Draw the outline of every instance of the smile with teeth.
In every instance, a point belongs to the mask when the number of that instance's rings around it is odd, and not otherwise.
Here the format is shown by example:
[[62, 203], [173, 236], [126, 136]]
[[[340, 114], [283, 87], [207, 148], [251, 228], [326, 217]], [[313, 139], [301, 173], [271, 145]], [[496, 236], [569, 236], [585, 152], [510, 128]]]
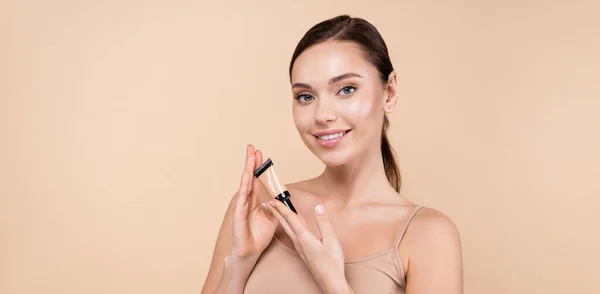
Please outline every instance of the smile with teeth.
[[318, 136], [319, 139], [324, 140], [331, 140], [339, 137], [345, 134], [348, 131], [344, 131], [339, 133], [324, 135]]

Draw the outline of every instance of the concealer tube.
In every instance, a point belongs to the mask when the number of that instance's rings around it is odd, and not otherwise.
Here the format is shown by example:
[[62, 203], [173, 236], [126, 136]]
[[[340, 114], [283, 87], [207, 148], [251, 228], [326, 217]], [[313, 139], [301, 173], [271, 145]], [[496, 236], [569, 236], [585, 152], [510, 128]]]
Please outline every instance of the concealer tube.
[[265, 162], [254, 171], [254, 176], [258, 178], [262, 185], [268, 192], [271, 196], [273, 198], [277, 199], [295, 213], [297, 213], [290, 199], [291, 195], [283, 183], [281, 183], [276, 174], [272, 160], [269, 157]]

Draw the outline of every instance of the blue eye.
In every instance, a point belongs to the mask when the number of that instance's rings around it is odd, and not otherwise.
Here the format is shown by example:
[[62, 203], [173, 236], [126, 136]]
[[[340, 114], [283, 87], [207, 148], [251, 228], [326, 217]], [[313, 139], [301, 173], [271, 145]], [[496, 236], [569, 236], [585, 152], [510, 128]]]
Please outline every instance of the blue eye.
[[299, 94], [295, 99], [299, 101], [301, 103], [306, 103], [314, 99], [314, 97], [308, 94]]
[[356, 89], [356, 87], [352, 86], [345, 86], [337, 93], [339, 93], [346, 96], [352, 94]]

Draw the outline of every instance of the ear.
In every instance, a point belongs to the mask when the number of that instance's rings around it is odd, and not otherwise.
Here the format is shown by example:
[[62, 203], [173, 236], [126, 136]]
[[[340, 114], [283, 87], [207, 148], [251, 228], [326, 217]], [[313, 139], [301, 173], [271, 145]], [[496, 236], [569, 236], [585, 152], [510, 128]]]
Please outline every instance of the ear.
[[392, 113], [395, 109], [398, 99], [397, 87], [396, 80], [396, 74], [393, 70], [388, 76], [388, 80], [385, 86], [384, 91], [384, 98], [385, 98], [383, 106], [384, 112], [387, 114]]

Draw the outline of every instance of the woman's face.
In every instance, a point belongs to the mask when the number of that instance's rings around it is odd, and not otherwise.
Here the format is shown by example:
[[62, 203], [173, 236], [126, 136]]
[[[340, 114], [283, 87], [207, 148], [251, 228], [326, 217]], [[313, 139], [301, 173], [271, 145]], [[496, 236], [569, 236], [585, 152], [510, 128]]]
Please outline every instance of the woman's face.
[[395, 77], [392, 72], [387, 83], [383, 83], [376, 68], [365, 59], [360, 47], [350, 42], [329, 41], [307, 48], [296, 60], [292, 69], [293, 116], [296, 127], [305, 145], [322, 161], [329, 166], [341, 165], [356, 157], [379, 151], [380, 146], [382, 126], [385, 113], [393, 111], [396, 102]]

